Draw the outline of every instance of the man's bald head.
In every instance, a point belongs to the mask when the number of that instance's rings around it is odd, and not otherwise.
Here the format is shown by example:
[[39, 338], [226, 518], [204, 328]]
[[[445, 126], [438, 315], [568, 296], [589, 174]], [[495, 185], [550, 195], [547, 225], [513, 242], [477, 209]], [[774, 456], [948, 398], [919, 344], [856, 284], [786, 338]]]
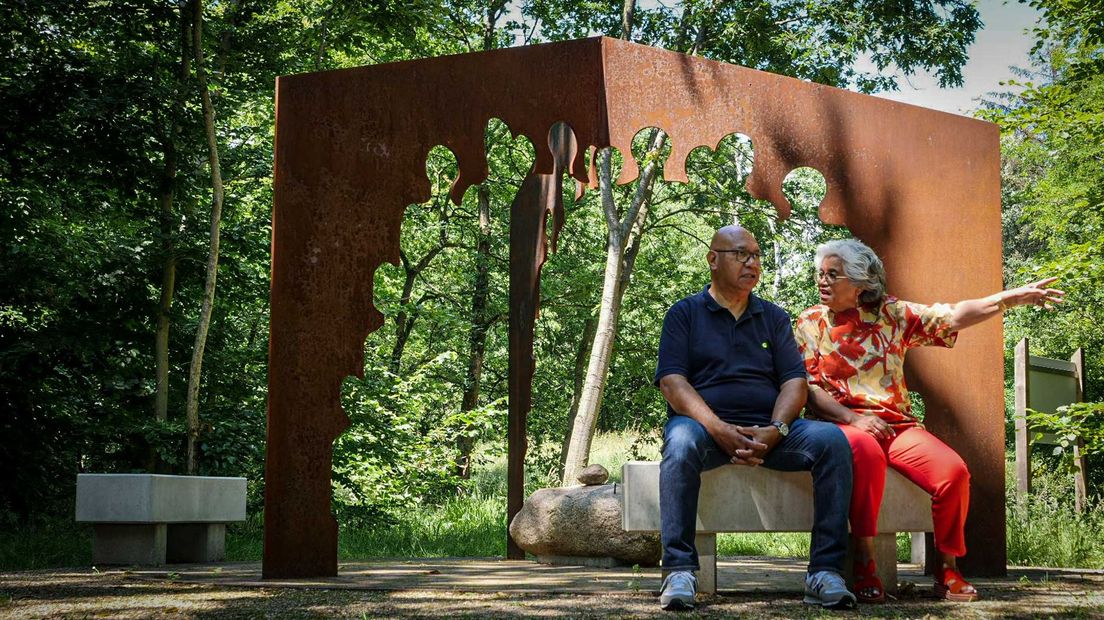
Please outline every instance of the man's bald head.
[[759, 259], [760, 248], [754, 236], [746, 229], [738, 225], [728, 225], [717, 230], [712, 239], [707, 257], [711, 272], [712, 291], [726, 299], [746, 298], [760, 279], [761, 267]]
[[754, 240], [754, 237], [747, 229], [735, 224], [722, 227], [716, 231], [710, 243], [710, 247], [715, 249], [720, 248], [727, 248], [734, 247], [749, 238]]

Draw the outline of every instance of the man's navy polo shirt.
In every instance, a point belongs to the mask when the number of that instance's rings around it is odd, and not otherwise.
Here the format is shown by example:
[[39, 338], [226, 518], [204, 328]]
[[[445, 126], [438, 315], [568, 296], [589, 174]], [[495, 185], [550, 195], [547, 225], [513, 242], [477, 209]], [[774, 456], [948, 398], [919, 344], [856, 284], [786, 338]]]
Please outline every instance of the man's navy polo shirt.
[[[704, 290], [681, 300], [671, 307], [665, 316], [659, 348], [655, 385], [664, 375], [675, 374], [683, 375], [721, 419], [731, 423], [749, 425], [769, 423], [781, 384], [790, 379], [806, 377], [804, 362], [797, 348], [789, 316], [783, 309], [752, 294], [745, 312], [737, 320], [708, 293], [708, 285]], [[669, 415], [674, 412], [668, 404]]]

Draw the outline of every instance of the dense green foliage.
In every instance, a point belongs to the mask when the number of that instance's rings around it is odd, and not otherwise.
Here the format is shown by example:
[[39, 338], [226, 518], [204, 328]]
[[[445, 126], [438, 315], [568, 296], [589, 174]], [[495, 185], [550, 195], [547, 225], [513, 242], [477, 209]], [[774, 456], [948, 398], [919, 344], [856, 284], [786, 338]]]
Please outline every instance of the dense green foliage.
[[[1053, 314], [1027, 308], [1009, 314], [1005, 322], [1006, 356], [1010, 363], [1014, 344], [1024, 337], [1030, 337], [1031, 354], [1067, 360], [1078, 347], [1085, 351], [1086, 401], [1104, 401], [1104, 333], [1098, 328], [1104, 319], [1104, 40], [1101, 36], [1104, 10], [1099, 4], [1061, 0], [1032, 1], [1046, 18], [1035, 31], [1036, 43], [1032, 55], [1032, 67], [1020, 71], [1022, 78], [1012, 84], [1023, 88], [1018, 94], [1003, 96], [980, 112], [981, 117], [1002, 124], [1003, 208], [1006, 284], [1013, 285], [1049, 275], [1061, 278], [1056, 285], [1067, 292], [1066, 304]], [[1082, 416], [1043, 416], [1067, 433], [1076, 431], [1095, 441], [1104, 433], [1104, 421], [1097, 406], [1081, 408]], [[1104, 477], [1100, 455], [1090, 459], [1090, 473], [1098, 488]]]
[[[99, 2], [18, 2], [0, 6], [0, 57], [0, 175], [0, 435], [0, 516], [23, 519], [42, 512], [66, 512], [77, 471], [125, 471], [150, 467], [156, 452], [162, 469], [178, 470], [183, 448], [183, 390], [203, 285], [209, 195], [199, 100], [193, 78], [181, 78], [181, 5], [153, 0]], [[203, 473], [245, 475], [259, 483], [262, 474], [267, 346], [267, 301], [274, 79], [278, 75], [314, 69], [336, 60], [350, 65], [413, 54], [413, 49], [376, 47], [395, 27], [417, 25], [423, 17], [414, 3], [400, 11], [367, 6], [342, 10], [346, 40], [325, 47], [324, 64], [312, 62], [323, 43], [310, 38], [334, 9], [315, 2], [233, 3], [210, 6], [206, 41], [227, 187], [220, 285], [207, 350], [201, 406]], [[167, 236], [178, 265], [170, 347], [170, 416], [163, 424], [153, 419], [153, 334]], [[166, 235], [158, 211], [160, 193], [167, 188], [175, 200]], [[372, 31], [374, 56], [347, 57], [346, 46], [364, 39]], [[169, 150], [175, 150], [179, 171], [173, 179], [165, 178]]]
[[[107, 0], [91, 3], [25, 0], [0, 6], [0, 157], [0, 472], [0, 525], [70, 515], [74, 475], [80, 471], [180, 470], [184, 444], [184, 386], [203, 288], [210, 194], [200, 103], [182, 39], [182, 6], [162, 0]], [[343, 525], [368, 537], [408, 524], [410, 540], [426, 538], [424, 527], [464, 521], [456, 511], [501, 512], [501, 489], [457, 472], [460, 445], [479, 443], [475, 473], [501, 461], [505, 434], [508, 208], [533, 159], [533, 145], [490, 118], [485, 130], [491, 177], [454, 206], [445, 195], [457, 169], [452, 153], [438, 145], [425, 164], [434, 197], [406, 210], [400, 266], [383, 266], [375, 276], [376, 304], [388, 320], [365, 343], [365, 379], [346, 379], [342, 399], [353, 426], [334, 444], [334, 507]], [[205, 44], [226, 188], [219, 283], [205, 360], [200, 405], [200, 473], [243, 475], [250, 479], [250, 511], [259, 514], [263, 477], [274, 80], [277, 75], [385, 62], [622, 31], [621, 4], [592, 2], [433, 0], [331, 3], [320, 0], [215, 1], [205, 9]], [[1102, 217], [1100, 38], [1083, 12], [1060, 18], [1040, 34], [1038, 84], [987, 112], [1005, 126], [1005, 236], [1009, 285], [1039, 273], [1061, 273], [1071, 303], [1053, 317], [1019, 311], [1009, 319], [1009, 339], [1032, 334], [1040, 353], [1065, 356], [1078, 345], [1087, 349], [1091, 397], [1100, 400], [1104, 367], [1100, 334]], [[814, 301], [810, 251], [820, 241], [847, 233], [821, 225], [815, 209], [825, 190], [819, 173], [799, 169], [784, 184], [795, 213], [785, 223], [743, 189], [754, 145], [735, 135], [689, 156], [690, 185], [658, 183], [623, 309], [598, 427], [641, 437], [629, 452], [654, 450], [664, 409], [651, 384], [661, 317], [670, 303], [705, 286], [705, 243], [718, 225], [737, 220], [756, 234], [765, 250], [761, 294], [796, 313]], [[636, 7], [632, 39], [864, 92], [893, 88], [898, 74], [929, 68], [946, 84], [956, 84], [979, 18], [969, 3], [951, 0], [893, 2], [784, 0], [687, 2]], [[528, 464], [531, 485], [554, 481], [583, 327], [598, 307], [606, 245], [605, 224], [595, 191], [574, 202], [571, 184], [565, 189], [567, 217], [558, 248], [544, 268]], [[177, 266], [169, 345], [169, 416], [163, 423], [154, 418], [154, 333], [164, 265], [171, 257]], [[473, 407], [463, 406], [463, 394], [470, 389], [473, 335], [485, 335], [485, 354]], [[479, 227], [480, 199], [486, 199], [488, 226]], [[854, 65], [864, 55], [876, 69], [861, 73]], [[173, 199], [167, 220], [159, 208], [165, 194]], [[632, 156], [643, 159], [644, 127]], [[615, 190], [624, 198], [636, 189], [632, 184]]]

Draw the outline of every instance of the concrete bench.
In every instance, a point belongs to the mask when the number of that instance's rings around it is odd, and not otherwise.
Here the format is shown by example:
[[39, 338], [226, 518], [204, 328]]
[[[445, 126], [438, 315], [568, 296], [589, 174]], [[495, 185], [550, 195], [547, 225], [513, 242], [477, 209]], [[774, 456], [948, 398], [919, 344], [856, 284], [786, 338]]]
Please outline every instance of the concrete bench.
[[244, 521], [246, 517], [246, 478], [158, 475], [154, 474], [77, 474], [76, 521], [93, 524], [93, 564], [133, 564], [158, 565], [170, 562], [211, 562], [224, 560], [226, 523]]
[[[726, 465], [703, 473], [699, 497], [696, 544], [701, 569], [698, 576], [699, 591], [716, 593], [716, 534], [740, 532], [810, 532], [813, 524], [812, 481], [809, 472], [782, 472], [760, 467]], [[929, 495], [895, 471], [889, 470], [878, 524], [879, 534], [875, 539], [875, 557], [879, 576], [888, 592], [896, 592], [896, 532], [932, 532], [931, 500]], [[659, 462], [627, 462], [622, 469], [622, 520], [625, 531], [660, 531]], [[850, 553], [846, 565], [849, 572], [852, 563]]]

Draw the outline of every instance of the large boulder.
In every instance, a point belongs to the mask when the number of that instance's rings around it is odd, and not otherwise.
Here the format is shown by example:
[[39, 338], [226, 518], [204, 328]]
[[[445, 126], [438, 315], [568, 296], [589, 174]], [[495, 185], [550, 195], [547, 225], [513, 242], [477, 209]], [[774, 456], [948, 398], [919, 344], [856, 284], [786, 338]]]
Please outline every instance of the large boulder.
[[622, 513], [619, 485], [608, 485], [541, 489], [532, 494], [510, 524], [510, 533], [514, 540], [523, 550], [534, 555], [548, 557], [611, 558], [626, 564], [657, 565], [661, 555], [659, 535], [655, 533], [625, 532], [622, 528]]

